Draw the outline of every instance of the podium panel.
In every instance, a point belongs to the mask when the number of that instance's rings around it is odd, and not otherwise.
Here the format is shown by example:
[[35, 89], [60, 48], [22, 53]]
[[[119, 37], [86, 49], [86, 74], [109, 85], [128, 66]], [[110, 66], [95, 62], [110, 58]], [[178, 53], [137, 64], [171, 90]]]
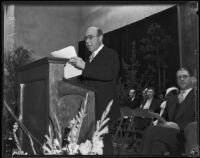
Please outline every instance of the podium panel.
[[[41, 144], [40, 146], [34, 139], [34, 146], [38, 154], [40, 154], [42, 150], [41, 146], [45, 141], [45, 134], [49, 135], [48, 131], [48, 127], [52, 120], [55, 125], [54, 113], [57, 118], [63, 135], [65, 129], [70, 121], [80, 110], [83, 104], [87, 93], [88, 95], [88, 102], [86, 110], [87, 115], [84, 119], [81, 130], [80, 134], [79, 141], [82, 141], [92, 136], [95, 128], [95, 93], [89, 88], [77, 83], [75, 79], [69, 80], [63, 79], [64, 73], [64, 66], [67, 61], [63, 59], [51, 58], [44, 58], [37, 61], [28, 64], [18, 69], [18, 80], [20, 87], [20, 97], [19, 114], [22, 118], [22, 122], [25, 126], [30, 132]], [[22, 149], [32, 155], [32, 151], [29, 138], [22, 132], [21, 134], [20, 140], [22, 144]]]

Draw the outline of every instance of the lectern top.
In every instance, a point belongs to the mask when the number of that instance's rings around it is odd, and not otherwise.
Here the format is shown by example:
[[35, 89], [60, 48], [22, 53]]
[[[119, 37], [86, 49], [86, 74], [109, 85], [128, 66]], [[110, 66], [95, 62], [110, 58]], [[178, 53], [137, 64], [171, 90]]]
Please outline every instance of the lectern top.
[[19, 67], [18, 69], [17, 67], [17, 71], [22, 71], [28, 69], [32, 67], [34, 67], [45, 64], [52, 63], [61, 64], [65, 64], [68, 60], [69, 59], [60, 58], [50, 57], [46, 57], [41, 59], [40, 59], [27, 64]]

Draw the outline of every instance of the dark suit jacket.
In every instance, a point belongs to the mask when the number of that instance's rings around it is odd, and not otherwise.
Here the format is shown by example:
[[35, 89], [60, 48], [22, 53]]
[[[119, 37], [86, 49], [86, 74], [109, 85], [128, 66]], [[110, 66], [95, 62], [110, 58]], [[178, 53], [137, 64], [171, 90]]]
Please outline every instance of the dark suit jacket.
[[132, 109], [138, 108], [140, 105], [140, 99], [137, 97], [135, 97], [134, 100], [132, 100], [129, 98], [124, 104], [124, 106], [126, 106]]
[[[159, 113], [160, 111], [160, 107], [161, 101], [157, 99], [153, 98], [153, 99], [150, 105], [149, 110], [154, 111], [152, 112]], [[143, 108], [146, 102], [143, 102], [142, 104], [142, 108]]]
[[[184, 130], [185, 126], [189, 123], [194, 121], [195, 119], [195, 105], [194, 94], [194, 90], [191, 90], [182, 103], [180, 104], [180, 108], [177, 114], [174, 114], [175, 108], [178, 101], [178, 95], [172, 96], [167, 99], [166, 109], [163, 114], [163, 116], [167, 121], [171, 121], [176, 123], [180, 126], [181, 130]], [[174, 119], [173, 117], [175, 115]]]
[[104, 46], [91, 62], [91, 63], [87, 62], [84, 70], [82, 75], [82, 79], [83, 83], [89, 87], [93, 88], [95, 91], [95, 97], [96, 103], [95, 107], [96, 111], [96, 120], [100, 119], [108, 104], [113, 98], [115, 100], [114, 101], [109, 114], [110, 119], [113, 120], [120, 116], [120, 111], [118, 103], [117, 105], [116, 94], [116, 85], [119, 73], [119, 58], [117, 52], [109, 48], [104, 45]]

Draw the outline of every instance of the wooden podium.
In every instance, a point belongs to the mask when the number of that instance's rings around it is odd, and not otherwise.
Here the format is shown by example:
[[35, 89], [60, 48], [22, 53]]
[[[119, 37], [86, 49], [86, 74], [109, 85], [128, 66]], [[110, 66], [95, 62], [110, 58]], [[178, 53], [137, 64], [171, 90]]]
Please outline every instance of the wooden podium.
[[[64, 74], [64, 66], [67, 60], [66, 59], [50, 58], [44, 58], [37, 61], [28, 64], [18, 69], [18, 80], [20, 88], [20, 97], [19, 114], [22, 118], [22, 122], [35, 138], [37, 138], [42, 145], [46, 141], [45, 134], [49, 134], [48, 127], [51, 121], [55, 121], [53, 114], [57, 116], [63, 135], [63, 133], [69, 122], [80, 110], [83, 105], [87, 92], [88, 94], [88, 102], [86, 110], [87, 115], [84, 119], [81, 130], [80, 134], [79, 141], [83, 141], [89, 137], [91, 137], [94, 131], [96, 122], [95, 117], [95, 94], [93, 90], [80, 84], [76, 83], [76, 78], [71, 80], [67, 80], [63, 78]], [[33, 153], [30, 145], [30, 141], [28, 137], [22, 132], [21, 133], [20, 140], [22, 144], [22, 149], [30, 154]], [[34, 147], [36, 147], [37, 152], [41, 154], [41, 147], [38, 143], [34, 141]]]

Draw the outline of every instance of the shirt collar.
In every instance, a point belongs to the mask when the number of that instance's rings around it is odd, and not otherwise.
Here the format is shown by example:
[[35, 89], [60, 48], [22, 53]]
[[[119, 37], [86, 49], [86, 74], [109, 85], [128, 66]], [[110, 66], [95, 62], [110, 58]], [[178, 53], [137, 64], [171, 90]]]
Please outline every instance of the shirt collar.
[[95, 57], [103, 47], [104, 45], [103, 43], [97, 50], [92, 53], [93, 55], [93, 57]]
[[188, 88], [190, 89], [184, 90], [184, 96], [185, 98], [188, 94], [192, 89], [193, 88]]
[[132, 100], [130, 101], [132, 101], [136, 98], [134, 97], [130, 99]]

